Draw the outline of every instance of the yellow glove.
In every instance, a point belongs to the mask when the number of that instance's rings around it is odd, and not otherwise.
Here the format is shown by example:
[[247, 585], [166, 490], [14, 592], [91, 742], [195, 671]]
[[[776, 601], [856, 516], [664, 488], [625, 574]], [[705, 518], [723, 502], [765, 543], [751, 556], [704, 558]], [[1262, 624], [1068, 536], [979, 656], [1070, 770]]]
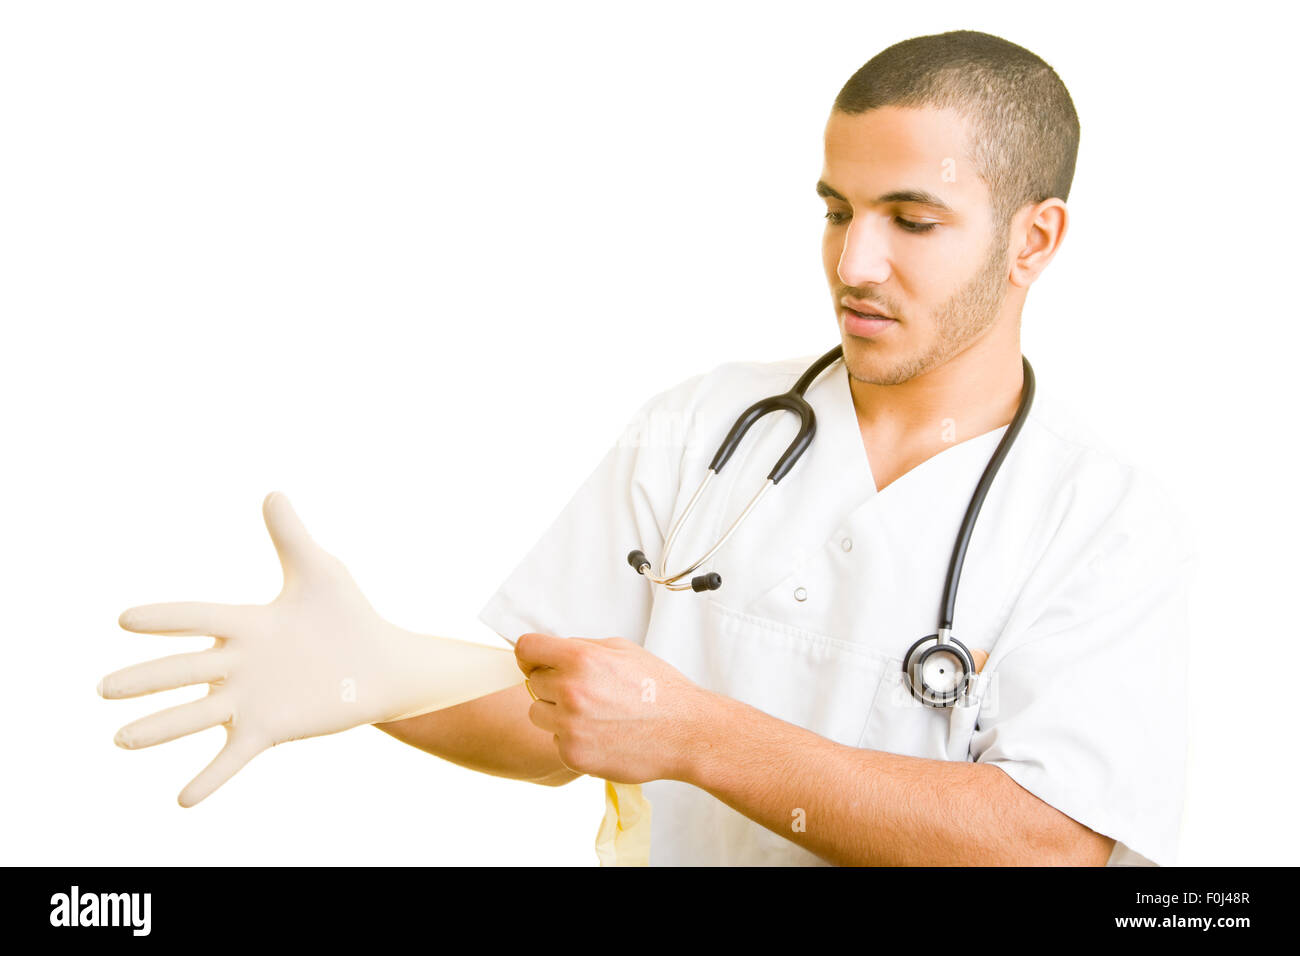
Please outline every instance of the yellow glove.
[[99, 694], [108, 699], [129, 698], [200, 683], [209, 683], [209, 695], [132, 722], [119, 730], [114, 741], [126, 750], [152, 746], [219, 725], [226, 727], [226, 744], [213, 761], [180, 792], [178, 802], [185, 808], [201, 802], [261, 751], [286, 741], [336, 733], [361, 725], [393, 721], [449, 707], [523, 682], [513, 651], [448, 638], [419, 635], [388, 623], [375, 612], [341, 562], [314, 543], [283, 493], [271, 493], [263, 502], [263, 517], [283, 567], [284, 583], [280, 595], [267, 605], [228, 605], [188, 602], [149, 605], [127, 609], [118, 620], [123, 629], [144, 633], [213, 636], [212, 648], [141, 663], [110, 674], [99, 683]]
[[605, 781], [606, 810], [596, 840], [596, 850], [601, 866], [648, 866], [649, 858], [651, 819], [651, 804], [642, 794], [641, 785]]

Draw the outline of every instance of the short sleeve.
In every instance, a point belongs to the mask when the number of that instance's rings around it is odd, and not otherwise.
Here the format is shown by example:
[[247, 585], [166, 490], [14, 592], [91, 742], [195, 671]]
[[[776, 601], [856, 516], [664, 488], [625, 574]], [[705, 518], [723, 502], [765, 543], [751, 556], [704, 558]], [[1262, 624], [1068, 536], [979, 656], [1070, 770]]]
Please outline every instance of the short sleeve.
[[1185, 795], [1188, 714], [1187, 675], [1190, 594], [1197, 560], [1185, 537], [1181, 518], [1168, 507], [1159, 488], [1129, 472], [1115, 505], [1087, 506], [1077, 491], [1075, 521], [1063, 524], [1029, 579], [1020, 606], [984, 670], [990, 677], [972, 746], [973, 759], [1001, 767], [1018, 785], [1085, 826], [1117, 841], [1111, 864], [1170, 865], [1175, 861]]
[[652, 554], [661, 547], [676, 498], [689, 421], [689, 399], [700, 375], [658, 394], [643, 405], [561, 512], [480, 611], [478, 619], [513, 644], [521, 634], [531, 632], [595, 638], [621, 637], [644, 645], [653, 600], [649, 584], [627, 562], [628, 553], [638, 548]]

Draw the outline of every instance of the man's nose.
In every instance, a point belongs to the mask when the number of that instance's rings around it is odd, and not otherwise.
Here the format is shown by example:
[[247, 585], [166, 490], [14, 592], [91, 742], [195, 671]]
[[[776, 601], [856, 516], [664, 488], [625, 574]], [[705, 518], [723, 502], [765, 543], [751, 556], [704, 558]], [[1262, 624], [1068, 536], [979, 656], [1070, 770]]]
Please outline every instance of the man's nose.
[[886, 237], [883, 224], [866, 217], [857, 217], [844, 232], [844, 243], [837, 268], [838, 277], [847, 287], [860, 287], [882, 283], [888, 279], [890, 270]]

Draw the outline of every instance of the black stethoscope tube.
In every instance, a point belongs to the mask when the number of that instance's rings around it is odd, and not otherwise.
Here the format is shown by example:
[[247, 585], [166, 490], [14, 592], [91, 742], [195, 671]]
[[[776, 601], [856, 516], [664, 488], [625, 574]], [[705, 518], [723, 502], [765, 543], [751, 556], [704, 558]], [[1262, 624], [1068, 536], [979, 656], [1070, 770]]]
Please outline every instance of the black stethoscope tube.
[[831, 364], [842, 356], [842, 346], [838, 345], [818, 359], [787, 392], [760, 400], [746, 409], [736, 421], [719, 447], [709, 467], [715, 474], [721, 471], [751, 426], [762, 417], [770, 412], [782, 409], [791, 411], [799, 415], [801, 422], [799, 432], [767, 476], [775, 485], [787, 474], [811, 443], [816, 431], [816, 420], [814, 412], [803, 396], [810, 384]]
[[[916, 641], [907, 652], [903, 670], [914, 695], [930, 706], [950, 707], [965, 693], [975, 666], [969, 650], [952, 636], [956, 597], [965, 555], [982, 505], [995, 477], [1027, 419], [1035, 394], [1035, 378], [1030, 362], [1022, 355], [1023, 381], [1018, 410], [986, 466], [965, 513], [951, 555], [941, 605], [939, 632]], [[755, 402], [738, 417], [714, 455], [707, 476], [668, 536], [661, 565], [665, 565], [672, 542], [711, 478], [722, 470], [751, 426], [770, 411], [787, 410], [800, 416], [800, 430], [770, 472], [767, 481], [727, 532], [704, 557], [678, 575], [657, 578], [650, 575], [650, 564], [642, 550], [630, 552], [627, 563], [648, 579], [679, 591], [687, 587], [674, 582], [697, 568], [718, 550], [767, 490], [786, 476], [809, 446], [816, 432], [816, 418], [803, 393], [826, 368], [843, 357], [842, 345], [838, 345], [817, 359], [787, 392]], [[693, 578], [690, 588], [698, 592], [719, 589], [722, 580], [716, 572]], [[939, 662], [938, 674], [953, 686], [935, 686], [925, 677], [925, 665], [932, 658]], [[659, 573], [667, 575], [666, 566]]]
[[957, 588], [966, 552], [978, 515], [995, 476], [1002, 464], [1028, 416], [1035, 390], [1035, 376], [1028, 360], [1022, 354], [1023, 380], [1020, 402], [1017, 412], [987, 465], [969, 504], [958, 533], [951, 558], [943, 597], [940, 627], [951, 630], [953, 621]]

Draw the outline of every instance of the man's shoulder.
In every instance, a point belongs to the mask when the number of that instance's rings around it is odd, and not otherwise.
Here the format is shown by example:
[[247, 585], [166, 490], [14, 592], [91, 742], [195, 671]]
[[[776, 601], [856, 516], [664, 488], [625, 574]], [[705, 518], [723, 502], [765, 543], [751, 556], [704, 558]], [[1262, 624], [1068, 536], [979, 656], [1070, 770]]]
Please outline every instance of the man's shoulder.
[[786, 391], [817, 357], [809, 356], [774, 360], [736, 360], [720, 363], [681, 380], [653, 396], [645, 405], [647, 411], [692, 415], [717, 413], [728, 409], [733, 419], [749, 403], [764, 397]]
[[1057, 393], [1050, 385], [1045, 388], [1039, 382], [1036, 386], [1034, 402], [1025, 427], [1035, 430], [1041, 443], [1054, 446], [1063, 458], [1073, 458], [1122, 470], [1134, 468], [1135, 463], [1102, 436], [1094, 424], [1070, 399]]
[[1164, 545], [1184, 554], [1193, 550], [1189, 524], [1157, 471], [1104, 438], [1078, 405], [1050, 388], [1037, 394], [1024, 430], [1017, 442], [1023, 442], [1053, 501], [1060, 520], [1068, 521], [1067, 514], [1083, 526], [1078, 530], [1086, 533], [1099, 522], [1114, 520], [1148, 534], [1164, 537]]
[[666, 450], [676, 461], [683, 448], [709, 441], [716, 443], [743, 409], [758, 399], [787, 390], [802, 370], [799, 359], [772, 361], [740, 360], [721, 363], [677, 381], [646, 399], [626, 425], [617, 443], [621, 447]]
[[753, 359], [728, 361], [718, 364], [694, 377], [702, 385], [713, 391], [732, 393], [745, 390], [760, 391], [771, 394], [786, 390], [815, 360], [817, 356], [811, 355], [772, 360]]

